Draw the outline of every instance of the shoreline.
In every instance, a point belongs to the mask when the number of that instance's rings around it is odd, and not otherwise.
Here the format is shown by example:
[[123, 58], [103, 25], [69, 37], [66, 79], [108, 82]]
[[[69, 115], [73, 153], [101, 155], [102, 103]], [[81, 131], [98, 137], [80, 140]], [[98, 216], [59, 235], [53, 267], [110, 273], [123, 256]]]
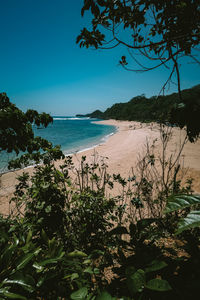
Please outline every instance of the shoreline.
[[[65, 156], [65, 157], [70, 156], [76, 155], [76, 154], [89, 151], [90, 150], [92, 150], [97, 147], [107, 142], [108, 139], [112, 136], [117, 133], [117, 128], [115, 132], [110, 132], [112, 133], [108, 134], [101, 138], [100, 142], [91, 146], [84, 148], [81, 150], [76, 150], [73, 152], [69, 153], [65, 153], [66, 150], [63, 150], [63, 152]], [[97, 121], [95, 122], [91, 122], [97, 124], [99, 124], [97, 123], [102, 121]], [[105, 125], [107, 124], [103, 124], [101, 125]]]
[[[108, 174], [121, 174], [122, 177], [128, 178], [133, 170], [136, 172], [136, 166], [138, 158], [145, 150], [145, 144], [147, 139], [151, 142], [156, 139], [158, 139], [157, 145], [155, 148], [156, 153], [160, 150], [159, 139], [160, 134], [159, 131], [159, 125], [155, 123], [141, 123], [133, 121], [102, 120], [94, 122], [103, 125], [111, 125], [116, 127], [116, 132], [108, 137], [105, 141], [88, 149], [84, 149], [66, 156], [72, 156], [75, 167], [78, 169], [82, 156], [86, 156], [88, 164], [94, 160], [94, 153], [100, 160], [106, 157], [106, 163], [108, 166]], [[182, 153], [181, 157], [184, 161], [183, 166], [185, 170], [188, 169], [187, 173], [187, 177], [194, 177], [194, 188], [195, 192], [200, 193], [200, 161], [199, 157], [200, 151], [200, 139], [195, 143], [187, 142]], [[16, 177], [22, 173], [24, 169], [23, 170], [5, 173], [1, 176], [0, 205], [0, 212], [8, 213], [8, 201], [12, 194], [16, 183], [17, 182]], [[170, 143], [168, 151], [167, 149], [169, 155], [173, 155], [180, 143], [180, 141], [184, 134], [184, 130], [173, 128], [173, 137]], [[26, 170], [29, 174], [33, 173], [34, 169], [31, 165]], [[60, 161], [58, 161], [54, 164], [59, 167]]]
[[[115, 127], [115, 130], [112, 132], [100, 138], [99, 142], [93, 144], [93, 143], [86, 144], [86, 146], [82, 146], [80, 145], [77, 149], [70, 151], [72, 150], [62, 150], [65, 157], [70, 156], [76, 155], [76, 154], [90, 150], [95, 149], [93, 148], [97, 147], [102, 144], [106, 143], [110, 136], [114, 135], [117, 131], [117, 127], [113, 125], [109, 125], [107, 126], [111, 126]], [[8, 173], [17, 172], [23, 169], [23, 170], [31, 168], [33, 168], [37, 165], [34, 164], [32, 165], [30, 165], [21, 169], [15, 170], [17, 171], [10, 170], [2, 171], [2, 173], [0, 169], [0, 176], [2, 176]], [[106, 124], [100, 124], [98, 123], [102, 121], [101, 120], [99, 121], [92, 121], [91, 123], [97, 124], [100, 125], [108, 125]], [[70, 118], [73, 119], [79, 119], [77, 118]], [[89, 119], [88, 117], [87, 119]], [[69, 151], [71, 152], [68, 152]]]

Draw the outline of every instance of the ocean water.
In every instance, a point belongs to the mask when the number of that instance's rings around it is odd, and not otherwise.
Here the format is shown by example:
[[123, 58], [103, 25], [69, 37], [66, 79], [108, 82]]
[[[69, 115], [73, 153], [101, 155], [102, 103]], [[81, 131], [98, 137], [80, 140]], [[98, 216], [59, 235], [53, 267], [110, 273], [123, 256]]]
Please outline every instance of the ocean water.
[[[33, 127], [35, 136], [40, 136], [52, 142], [54, 146], [57, 145], [61, 145], [61, 148], [65, 155], [78, 152], [95, 146], [101, 143], [106, 141], [106, 139], [116, 131], [116, 127], [114, 126], [98, 124], [92, 123], [99, 119], [80, 118], [72, 117], [54, 117], [54, 122], [47, 127], [48, 128], [37, 129], [37, 127]], [[7, 172], [7, 167], [8, 161], [17, 156], [13, 153], [9, 154], [2, 152], [0, 154], [0, 172]]]

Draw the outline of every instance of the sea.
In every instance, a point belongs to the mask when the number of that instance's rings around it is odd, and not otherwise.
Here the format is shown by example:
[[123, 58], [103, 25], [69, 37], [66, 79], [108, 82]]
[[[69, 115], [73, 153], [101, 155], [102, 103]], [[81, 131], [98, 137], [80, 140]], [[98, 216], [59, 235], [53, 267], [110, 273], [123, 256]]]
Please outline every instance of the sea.
[[[35, 136], [40, 136], [50, 141], [54, 145], [60, 145], [62, 150], [65, 155], [69, 155], [92, 148], [99, 144], [104, 143], [108, 138], [110, 136], [116, 132], [116, 127], [114, 126], [93, 123], [100, 120], [83, 117], [77, 118], [79, 117], [59, 116], [53, 116], [53, 123], [46, 128], [38, 128], [34, 125], [33, 128]], [[10, 159], [16, 158], [16, 154], [12, 153], [0, 152], [0, 173], [8, 172], [7, 166]]]

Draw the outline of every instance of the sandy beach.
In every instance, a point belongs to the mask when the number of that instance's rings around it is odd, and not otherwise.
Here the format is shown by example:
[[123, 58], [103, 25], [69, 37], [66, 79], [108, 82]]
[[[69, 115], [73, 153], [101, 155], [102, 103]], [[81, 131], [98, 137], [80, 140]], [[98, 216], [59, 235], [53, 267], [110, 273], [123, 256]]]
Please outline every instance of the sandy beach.
[[[128, 178], [131, 172], [136, 170], [135, 168], [139, 157], [145, 152], [145, 145], [148, 139], [150, 145], [156, 138], [157, 140], [154, 151], [157, 156], [161, 148], [159, 125], [154, 123], [147, 124], [136, 122], [109, 120], [105, 121], [98, 121], [99, 124], [113, 125], [117, 127], [117, 132], [108, 138], [106, 142], [99, 145], [94, 148], [73, 155], [73, 161], [76, 167], [78, 168], [81, 157], [86, 155], [89, 163], [94, 159], [94, 153], [100, 159], [107, 156], [106, 162], [108, 166], [108, 172], [111, 174], [115, 173], [116, 174], [120, 173], [124, 177]], [[196, 193], [200, 193], [200, 139], [195, 143], [187, 142], [181, 155], [181, 163], [184, 170], [187, 171], [185, 176], [188, 178], [193, 178], [193, 188]], [[0, 212], [6, 215], [9, 213], [9, 200], [13, 192], [15, 184], [17, 183], [16, 176], [20, 174], [22, 170], [19, 171], [6, 173], [0, 177]], [[173, 134], [167, 149], [167, 156], [171, 155], [175, 157], [175, 154], [178, 150], [181, 142], [184, 138], [185, 134], [184, 130], [181, 130], [177, 128], [173, 128]], [[27, 172], [31, 173], [35, 170], [31, 167], [26, 169]]]

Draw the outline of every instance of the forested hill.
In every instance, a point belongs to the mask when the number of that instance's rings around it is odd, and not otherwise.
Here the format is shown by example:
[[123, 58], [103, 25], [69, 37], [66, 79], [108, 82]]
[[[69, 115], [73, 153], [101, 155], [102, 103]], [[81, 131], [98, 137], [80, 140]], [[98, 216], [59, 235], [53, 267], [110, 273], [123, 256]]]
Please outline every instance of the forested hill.
[[163, 120], [164, 121], [172, 121], [172, 115], [177, 120], [177, 114], [175, 114], [175, 108], [179, 106], [179, 122], [181, 118], [185, 118], [185, 113], [187, 113], [188, 117], [192, 114], [192, 115], [196, 114], [200, 115], [200, 84], [192, 88], [188, 89], [182, 91], [182, 104], [180, 101], [178, 94], [174, 93], [170, 95], [164, 96], [154, 96], [150, 98], [146, 98], [144, 94], [133, 98], [129, 102], [123, 103], [117, 103], [107, 109], [104, 113], [98, 110], [90, 114], [87, 114], [87, 116], [92, 117], [103, 119], [132, 120], [139, 121], [143, 122]]
[[103, 112], [99, 110], [96, 110], [92, 113], [90, 113], [85, 115], [81, 114], [77, 114], [76, 117], [86, 117], [95, 118], [104, 119], [104, 113]]

